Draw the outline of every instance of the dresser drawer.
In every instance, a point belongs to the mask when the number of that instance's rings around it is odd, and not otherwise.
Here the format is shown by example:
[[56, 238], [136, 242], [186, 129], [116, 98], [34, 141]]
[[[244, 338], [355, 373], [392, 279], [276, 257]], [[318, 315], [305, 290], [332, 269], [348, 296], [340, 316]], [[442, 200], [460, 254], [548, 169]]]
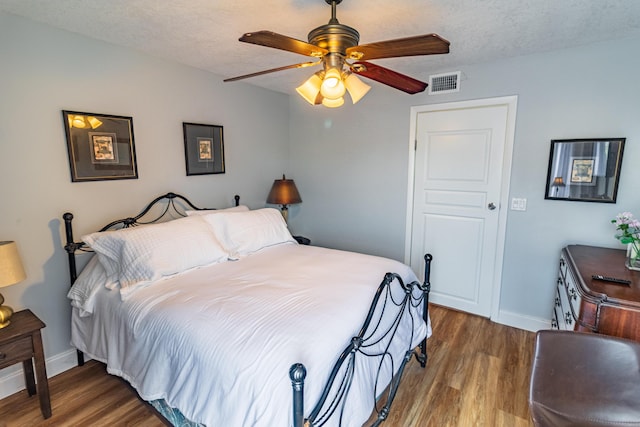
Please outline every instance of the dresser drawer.
[[569, 272], [565, 277], [565, 281], [564, 283], [567, 301], [568, 301], [568, 308], [572, 315], [575, 321], [580, 318], [581, 301], [581, 296], [576, 286], [576, 282], [572, 274]]
[[573, 318], [569, 312], [568, 303], [563, 283], [560, 279], [559, 284], [556, 290], [555, 302], [554, 307], [552, 323], [552, 328], [563, 330], [569, 330], [573, 329]]
[[566, 277], [567, 271], [567, 262], [564, 256], [562, 254], [559, 263], [559, 277], [563, 279]]
[[569, 290], [569, 286], [572, 281], [568, 271], [566, 259], [562, 255], [559, 264], [559, 275], [558, 273], [554, 310], [554, 315], [557, 325], [557, 329], [564, 330], [573, 330], [579, 313], [579, 303], [577, 308], [572, 300], [574, 297], [575, 287], [571, 286], [572, 290], [570, 294]]
[[556, 290], [555, 302], [552, 314], [551, 325], [552, 330], [553, 329], [560, 329], [559, 320], [558, 322], [559, 316], [559, 311], [561, 314], [560, 300]]
[[26, 337], [22, 337], [13, 341], [0, 345], [0, 369], [18, 362], [31, 358], [33, 355], [33, 349], [31, 335]]

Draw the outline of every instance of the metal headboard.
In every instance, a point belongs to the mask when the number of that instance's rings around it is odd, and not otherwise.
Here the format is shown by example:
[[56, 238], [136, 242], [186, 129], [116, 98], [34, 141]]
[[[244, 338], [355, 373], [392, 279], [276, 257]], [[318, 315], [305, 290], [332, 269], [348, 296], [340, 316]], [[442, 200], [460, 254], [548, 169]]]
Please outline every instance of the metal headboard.
[[[198, 207], [185, 197], [179, 194], [169, 192], [165, 194], [157, 197], [153, 200], [141, 211], [136, 216], [123, 218], [113, 221], [98, 230], [100, 232], [115, 229], [134, 227], [138, 225], [155, 223], [170, 215], [172, 212], [180, 216], [185, 216], [184, 207], [178, 205], [183, 204], [194, 210], [208, 210], [213, 208], [202, 208]], [[64, 247], [68, 255], [68, 259], [70, 278], [70, 285], [74, 284], [78, 276], [76, 262], [76, 251], [91, 252], [84, 242], [76, 242], [73, 235], [72, 221], [74, 217], [72, 213], [68, 212], [63, 214], [65, 226], [66, 243]], [[160, 213], [147, 220], [142, 221], [143, 217], [149, 213], [153, 207], [164, 203]], [[84, 355], [78, 350], [78, 365], [84, 365]], [[240, 196], [235, 194], [234, 199], [235, 206], [239, 205]]]

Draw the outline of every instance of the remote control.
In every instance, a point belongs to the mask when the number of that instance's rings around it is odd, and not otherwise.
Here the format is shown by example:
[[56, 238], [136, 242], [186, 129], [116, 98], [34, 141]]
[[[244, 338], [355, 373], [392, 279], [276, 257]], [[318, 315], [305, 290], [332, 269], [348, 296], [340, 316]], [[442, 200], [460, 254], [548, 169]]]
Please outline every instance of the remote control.
[[620, 284], [626, 285], [630, 285], [632, 281], [628, 280], [615, 278], [599, 275], [593, 275], [592, 278], [596, 280], [605, 281]]

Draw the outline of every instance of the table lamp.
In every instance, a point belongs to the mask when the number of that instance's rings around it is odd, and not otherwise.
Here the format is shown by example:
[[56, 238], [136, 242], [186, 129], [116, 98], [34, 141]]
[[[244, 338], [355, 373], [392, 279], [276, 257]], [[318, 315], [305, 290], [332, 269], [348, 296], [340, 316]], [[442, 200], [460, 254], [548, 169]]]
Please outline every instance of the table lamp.
[[555, 177], [553, 183], [552, 182], [552, 187], [555, 188], [555, 195], [557, 196], [559, 191], [559, 187], [563, 187], [566, 185], [564, 184], [562, 176], [558, 176], [560, 177]]
[[[16, 243], [13, 241], [0, 241], [0, 288], [15, 284], [25, 279], [26, 275], [18, 252]], [[4, 297], [0, 293], [0, 330], [10, 324], [10, 319], [13, 313], [11, 307], [2, 305], [4, 301]]]
[[272, 204], [277, 204], [281, 205], [281, 211], [286, 223], [288, 220], [288, 205], [293, 204], [297, 204], [302, 202], [300, 195], [294, 181], [290, 179], [286, 179], [284, 173], [282, 179], [275, 179], [267, 199], [267, 203]]

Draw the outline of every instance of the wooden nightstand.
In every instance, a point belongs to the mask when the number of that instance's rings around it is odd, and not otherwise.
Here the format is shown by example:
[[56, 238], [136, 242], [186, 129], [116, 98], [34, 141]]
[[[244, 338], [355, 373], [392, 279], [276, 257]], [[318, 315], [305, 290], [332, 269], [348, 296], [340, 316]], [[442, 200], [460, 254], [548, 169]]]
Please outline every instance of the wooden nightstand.
[[[38, 393], [42, 414], [45, 419], [51, 417], [51, 406], [41, 334], [40, 330], [45, 327], [44, 323], [29, 310], [23, 310], [13, 314], [10, 325], [0, 330], [0, 369], [4, 368], [22, 361], [27, 391], [30, 397]], [[34, 362], [37, 381], [37, 388], [34, 376]]]

